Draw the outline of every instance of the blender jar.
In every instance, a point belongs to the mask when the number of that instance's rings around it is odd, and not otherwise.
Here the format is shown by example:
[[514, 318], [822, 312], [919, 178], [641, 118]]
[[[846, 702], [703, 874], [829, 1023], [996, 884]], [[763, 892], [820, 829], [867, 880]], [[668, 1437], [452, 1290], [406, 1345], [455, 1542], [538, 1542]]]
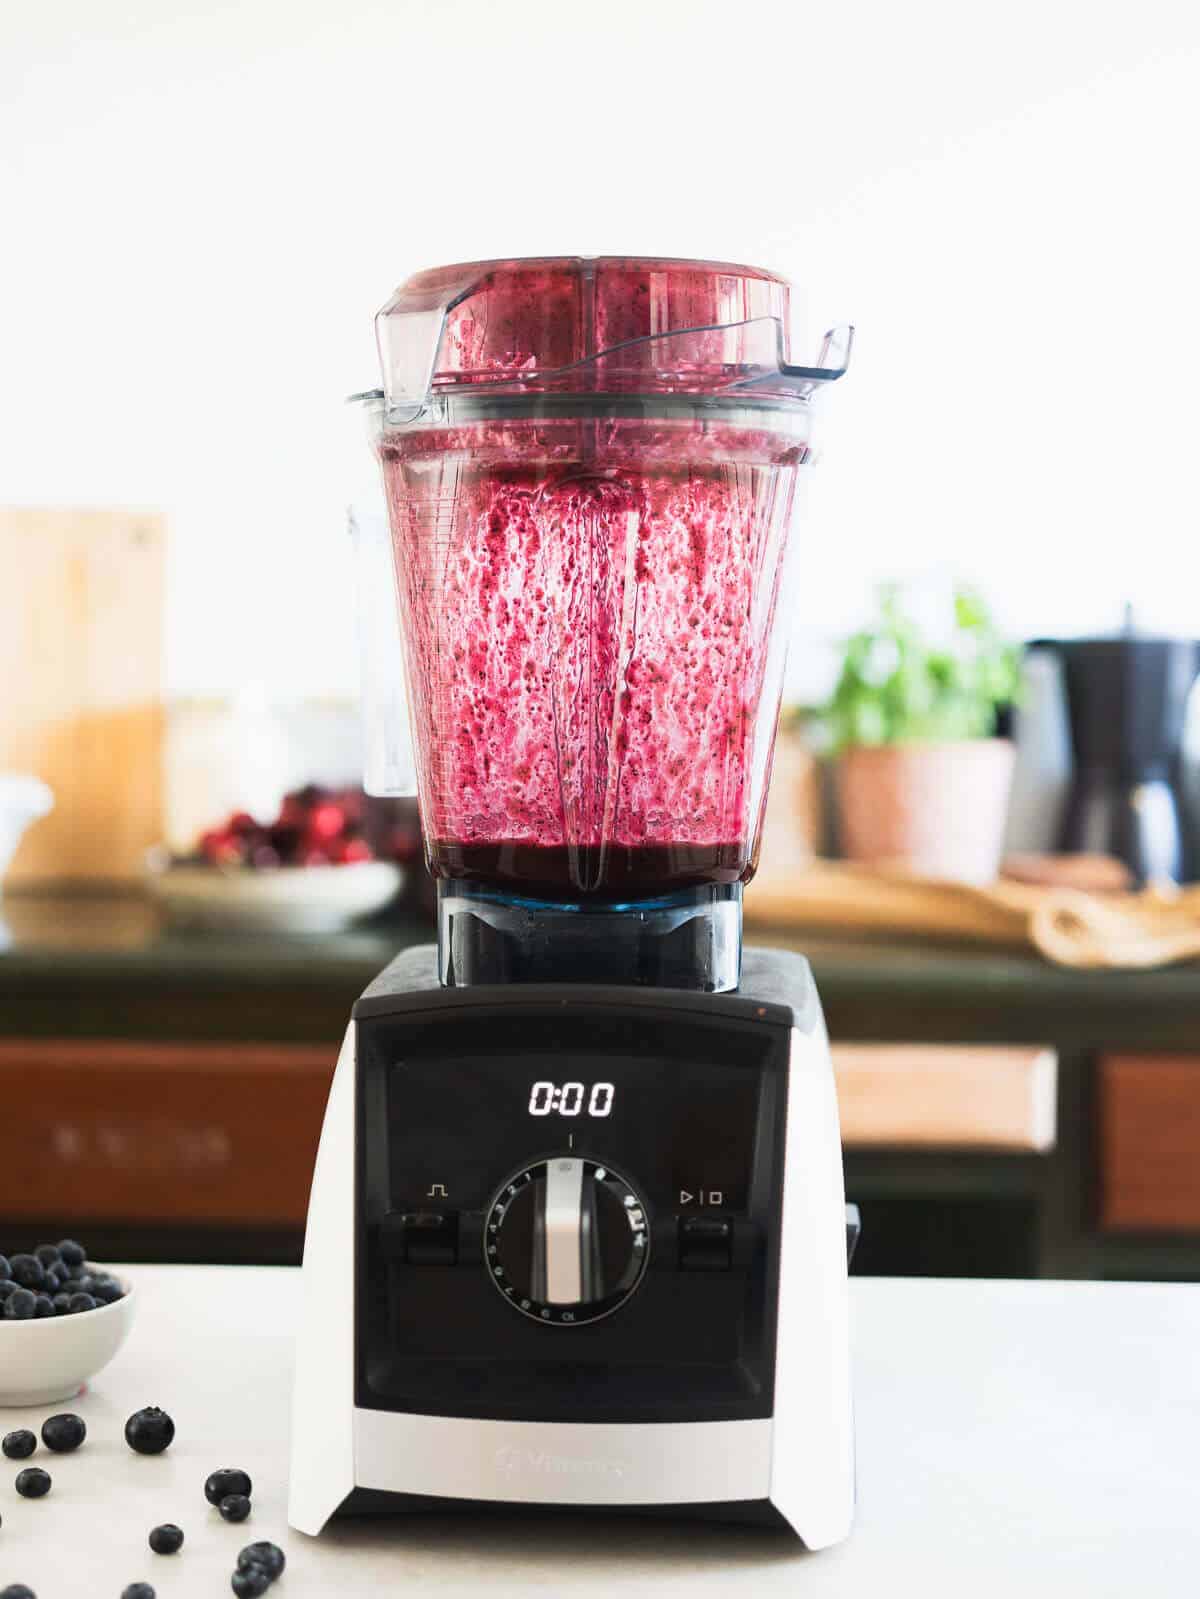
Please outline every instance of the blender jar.
[[787, 364], [788, 284], [751, 267], [632, 258], [558, 258], [477, 263], [423, 273], [405, 283], [376, 319], [385, 388], [364, 397], [382, 473], [391, 535], [395, 585], [428, 864], [438, 881], [440, 969], [443, 983], [579, 978], [726, 990], [739, 981], [741, 888], [755, 867], [786, 653], [790, 528], [800, 470], [811, 458], [813, 396], [846, 369], [850, 330], [830, 335], [817, 368]]

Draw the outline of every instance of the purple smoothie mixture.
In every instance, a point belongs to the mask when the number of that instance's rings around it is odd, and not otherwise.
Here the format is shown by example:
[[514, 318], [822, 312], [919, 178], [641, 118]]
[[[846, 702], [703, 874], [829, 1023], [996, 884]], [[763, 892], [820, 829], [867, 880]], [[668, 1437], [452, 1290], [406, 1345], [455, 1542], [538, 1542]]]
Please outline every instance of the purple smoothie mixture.
[[753, 870], [779, 696], [782, 654], [773, 626], [796, 473], [806, 446], [769, 429], [682, 421], [570, 418], [384, 432], [380, 449], [396, 556], [423, 814], [431, 868], [437, 876], [475, 878], [573, 898], [648, 897], [694, 883], [746, 881]]

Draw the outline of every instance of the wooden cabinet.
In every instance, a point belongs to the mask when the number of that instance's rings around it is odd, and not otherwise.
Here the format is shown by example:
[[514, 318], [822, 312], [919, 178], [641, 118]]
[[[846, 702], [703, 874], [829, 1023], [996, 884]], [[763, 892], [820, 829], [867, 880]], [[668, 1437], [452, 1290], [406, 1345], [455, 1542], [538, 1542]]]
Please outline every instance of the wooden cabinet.
[[832, 1049], [836, 1078], [843, 1145], [848, 1149], [880, 1148], [1044, 1153], [1055, 1146], [1057, 1056], [1053, 1049], [1030, 1046], [834, 1042]]
[[1102, 1056], [1099, 1063], [1099, 1221], [1109, 1231], [1200, 1233], [1200, 1055], [1115, 1053]]
[[89, 1223], [188, 1224], [207, 1227], [300, 1228], [303, 1224], [319, 1132], [337, 1047], [250, 1043], [170, 1043], [75, 1039], [0, 1039], [0, 1215], [15, 1223], [66, 1218], [81, 1228]]
[[[207, 1228], [301, 1228], [336, 1048], [289, 1043], [124, 1041], [109, 1039], [17, 1039], [0, 1040], [0, 1105], [20, 1109], [0, 1119], [0, 1215], [15, 1224], [70, 1218], [73, 1224], [189, 1225]], [[837, 1044], [833, 1049], [846, 1147], [1043, 1152], [1054, 1145], [1054, 1052], [1033, 1047]]]

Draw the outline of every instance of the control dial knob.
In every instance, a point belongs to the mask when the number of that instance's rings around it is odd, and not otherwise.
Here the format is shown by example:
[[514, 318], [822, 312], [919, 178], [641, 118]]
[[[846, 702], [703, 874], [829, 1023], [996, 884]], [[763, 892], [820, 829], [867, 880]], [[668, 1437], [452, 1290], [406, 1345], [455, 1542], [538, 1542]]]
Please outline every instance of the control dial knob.
[[645, 1270], [650, 1245], [646, 1207], [627, 1181], [604, 1164], [572, 1155], [556, 1155], [523, 1168], [504, 1183], [490, 1206], [485, 1227], [485, 1259], [491, 1280], [508, 1301], [529, 1318], [551, 1324], [580, 1325], [610, 1314], [634, 1292]]

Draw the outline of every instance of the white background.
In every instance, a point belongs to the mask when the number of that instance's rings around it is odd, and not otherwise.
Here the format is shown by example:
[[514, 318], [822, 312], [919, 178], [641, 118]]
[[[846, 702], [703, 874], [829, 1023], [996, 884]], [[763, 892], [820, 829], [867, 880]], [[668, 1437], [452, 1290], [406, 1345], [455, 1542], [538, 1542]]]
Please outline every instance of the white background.
[[1011, 0], [988, 6], [953, 0], [726, 0], [555, 0], [205, 0], [42, 0], [4, 8], [0, 51], [0, 503], [162, 505], [172, 517], [168, 678], [173, 693], [217, 693], [255, 679], [278, 693], [346, 692], [355, 684], [343, 504], [351, 488], [341, 395], [376, 381], [371, 316], [401, 278], [425, 265], [496, 254], [623, 251], [736, 258], [782, 270], [798, 285], [795, 357], [812, 352], [824, 324], [852, 318], [861, 336], [852, 375], [834, 393], [809, 505], [804, 584], [796, 605], [801, 678], [817, 642], [856, 622], [880, 576], [945, 566], [981, 581], [1007, 623], [1023, 634], [1109, 627], [1128, 598], [1148, 625], [1200, 630], [1198, 563], [1200, 7], [1149, 0]]

